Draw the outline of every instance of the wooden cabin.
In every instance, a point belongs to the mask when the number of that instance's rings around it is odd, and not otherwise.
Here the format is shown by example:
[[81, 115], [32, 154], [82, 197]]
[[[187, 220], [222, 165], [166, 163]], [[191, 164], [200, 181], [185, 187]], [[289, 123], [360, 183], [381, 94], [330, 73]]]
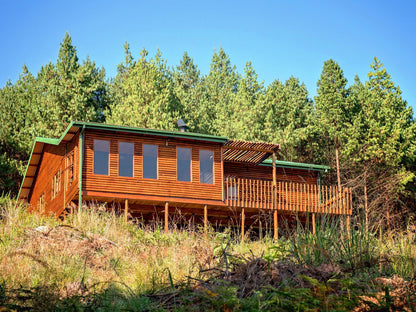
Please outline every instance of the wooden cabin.
[[19, 199], [27, 201], [33, 210], [55, 215], [59, 217], [78, 208], [80, 203], [93, 201], [106, 204], [109, 208], [120, 206], [126, 217], [147, 222], [154, 220], [163, 220], [167, 231], [169, 222], [179, 216], [184, 220], [203, 223], [206, 227], [208, 222], [225, 225], [232, 223], [241, 226], [243, 237], [245, 226], [256, 226], [260, 219], [256, 217], [266, 213], [271, 215], [276, 238], [279, 220], [289, 215], [311, 216], [314, 222], [315, 214], [350, 215], [352, 210], [351, 201], [351, 190], [347, 188], [340, 190], [335, 187], [321, 186], [320, 174], [330, 168], [325, 166], [281, 161], [277, 160], [279, 145], [232, 140], [223, 137], [186, 132], [145, 129], [86, 122], [72, 122], [59, 139], [36, 138], [19, 194]]

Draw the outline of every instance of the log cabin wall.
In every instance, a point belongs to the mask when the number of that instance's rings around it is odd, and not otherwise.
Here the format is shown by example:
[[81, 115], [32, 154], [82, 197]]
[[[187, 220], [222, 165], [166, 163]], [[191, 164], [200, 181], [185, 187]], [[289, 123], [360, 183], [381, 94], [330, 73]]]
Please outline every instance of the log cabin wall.
[[[30, 197], [29, 202], [31, 209], [49, 214], [54, 214], [58, 217], [62, 212], [68, 203], [78, 192], [78, 173], [77, 171], [79, 159], [78, 148], [79, 135], [76, 135], [71, 142], [65, 143], [58, 145], [44, 144], [42, 157], [37, 169], [35, 182]], [[69, 176], [68, 157], [72, 152], [74, 156], [74, 171], [76, 174], [72, 181], [69, 181]], [[54, 191], [54, 185], [59, 188]], [[57, 179], [54, 184], [54, 178]]]
[[[237, 163], [228, 162], [224, 162], [224, 177], [230, 176], [238, 178], [258, 179], [271, 180], [273, 179], [271, 166], [253, 166]], [[276, 167], [276, 180], [283, 182], [291, 182], [313, 184], [318, 184], [318, 172], [313, 170], [295, 169], [290, 168]]]
[[[127, 198], [131, 195], [155, 196], [164, 197], [168, 200], [176, 198], [191, 202], [192, 199], [222, 201], [221, 143], [195, 141], [172, 138], [166, 138], [154, 136], [147, 136], [129, 133], [111, 132], [87, 129], [85, 135], [83, 177], [83, 193], [88, 194], [94, 193], [103, 196]], [[109, 175], [100, 175], [94, 174], [94, 139], [110, 141], [109, 168]], [[122, 177], [118, 175], [118, 142], [129, 142], [134, 143], [133, 172], [133, 177]], [[152, 144], [158, 146], [158, 179], [143, 179], [143, 163], [142, 144]], [[186, 147], [191, 148], [191, 182], [185, 182], [177, 181], [177, 168], [176, 147]], [[213, 184], [200, 184], [199, 150], [209, 150], [214, 152]]]

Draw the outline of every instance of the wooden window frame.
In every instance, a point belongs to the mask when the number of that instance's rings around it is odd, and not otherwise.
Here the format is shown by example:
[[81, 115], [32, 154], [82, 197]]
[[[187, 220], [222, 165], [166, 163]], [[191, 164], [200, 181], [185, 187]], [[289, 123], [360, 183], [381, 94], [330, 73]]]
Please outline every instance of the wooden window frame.
[[[135, 153], [135, 143], [133, 142], [122, 141], [118, 141], [117, 147], [118, 149], [118, 154], [117, 152], [118, 158], [118, 167], [117, 165], [118, 171], [118, 175], [119, 177], [128, 178], [134, 178], [135, 175], [134, 174], [135, 163], [134, 159]], [[128, 176], [120, 175], [120, 143], [123, 143], [132, 144], [133, 148], [132, 159], [132, 171], [131, 176]]]
[[[110, 156], [111, 146], [111, 142], [110, 140], [98, 139], [94, 139], [93, 142], [93, 174], [95, 175], [106, 176], [110, 176]], [[95, 146], [95, 142], [98, 141], [108, 142], [108, 161], [107, 166], [108, 166], [107, 170], [107, 174], [100, 173], [96, 173], [95, 170], [95, 151], [96, 153]]]
[[[157, 144], [153, 144], [143, 143], [142, 146], [142, 179], [147, 180], [154, 181], [159, 179], [159, 147]], [[144, 146], [155, 146], [156, 148], [156, 178], [148, 178], [144, 177], [144, 166], [145, 168], [144, 159]]]
[[51, 198], [53, 199], [57, 197], [61, 189], [61, 172], [59, 169], [54, 176], [52, 180], [52, 194]]
[[[177, 182], [193, 183], [192, 182], [192, 147], [187, 147], [177, 146], [176, 149], [176, 176]], [[189, 180], [183, 181], [185, 180], [179, 180], [178, 177], [179, 172], [178, 163], [178, 148], [190, 150], [189, 168], [190, 175], [189, 176]]]
[[[201, 184], [214, 185], [215, 185], [215, 151], [207, 149], [200, 149], [199, 152], [199, 181]], [[209, 183], [201, 182], [202, 175], [201, 168], [201, 152], [202, 152], [205, 151], [212, 152], [212, 183]]]

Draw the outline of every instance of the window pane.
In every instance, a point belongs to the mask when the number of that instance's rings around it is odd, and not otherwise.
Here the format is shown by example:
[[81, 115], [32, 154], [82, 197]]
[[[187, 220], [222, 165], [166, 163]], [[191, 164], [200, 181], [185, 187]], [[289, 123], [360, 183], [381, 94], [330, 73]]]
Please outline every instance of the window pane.
[[178, 147], [177, 150], [177, 180], [180, 181], [186, 181], [190, 182], [191, 180], [191, 148], [182, 148]]
[[157, 164], [158, 150], [156, 145], [153, 145], [143, 144], [143, 178], [153, 179], [157, 179]]
[[200, 183], [213, 184], [213, 151], [204, 150], [200, 150]]
[[94, 140], [94, 174], [108, 175], [109, 165], [109, 147], [110, 143], [109, 141], [101, 140]]
[[119, 176], [132, 177], [133, 177], [133, 165], [134, 147], [134, 143], [120, 142], [119, 143]]

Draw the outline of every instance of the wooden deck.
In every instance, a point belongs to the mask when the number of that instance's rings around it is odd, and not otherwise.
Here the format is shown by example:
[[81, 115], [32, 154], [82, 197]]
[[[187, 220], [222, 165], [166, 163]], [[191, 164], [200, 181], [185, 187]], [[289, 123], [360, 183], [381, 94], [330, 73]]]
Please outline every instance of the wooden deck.
[[227, 206], [242, 208], [249, 208], [269, 210], [276, 210], [283, 213], [297, 212], [340, 215], [352, 215], [352, 194], [350, 188], [343, 188], [340, 190], [334, 186], [322, 186], [303, 183], [287, 182], [276, 182], [276, 186], [273, 186], [273, 182], [269, 180], [236, 178], [228, 177], [224, 179], [224, 200]]

